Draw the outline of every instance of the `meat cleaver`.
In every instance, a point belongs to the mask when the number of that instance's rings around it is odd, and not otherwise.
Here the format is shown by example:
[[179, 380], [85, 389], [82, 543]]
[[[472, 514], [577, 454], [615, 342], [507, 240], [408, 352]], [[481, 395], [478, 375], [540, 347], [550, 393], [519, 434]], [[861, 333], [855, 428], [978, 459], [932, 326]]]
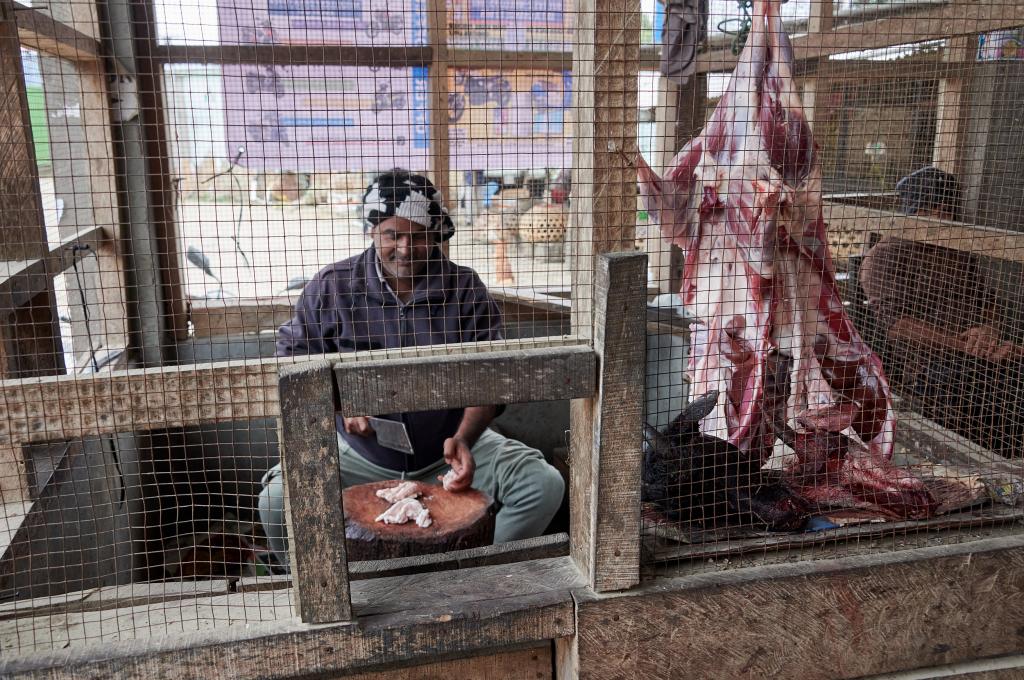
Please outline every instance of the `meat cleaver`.
[[382, 446], [402, 452], [408, 455], [413, 455], [414, 453], [405, 424], [403, 422], [373, 417], [368, 417], [369, 423], [376, 433], [378, 443]]

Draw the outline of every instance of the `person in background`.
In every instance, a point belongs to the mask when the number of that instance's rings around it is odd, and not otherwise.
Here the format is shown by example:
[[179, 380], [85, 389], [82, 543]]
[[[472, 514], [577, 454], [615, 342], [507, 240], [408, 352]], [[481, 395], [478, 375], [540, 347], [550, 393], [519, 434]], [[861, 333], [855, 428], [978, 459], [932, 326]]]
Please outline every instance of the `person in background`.
[[[293, 356], [501, 339], [502, 331], [501, 311], [474, 270], [449, 261], [440, 245], [455, 232], [440, 194], [426, 177], [398, 169], [377, 176], [364, 193], [362, 215], [373, 244], [361, 254], [325, 267], [305, 286], [292, 319], [278, 329], [277, 356]], [[497, 503], [495, 543], [541, 535], [562, 503], [565, 483], [557, 470], [546, 462], [541, 452], [487, 428], [499, 411], [494, 405], [465, 408], [378, 416], [405, 424], [413, 454], [382, 446], [367, 416], [336, 417], [343, 486], [386, 480], [410, 479], [434, 483], [451, 470], [455, 474], [448, 487], [455, 492], [474, 487], [492, 496]], [[280, 564], [288, 564], [281, 465], [276, 465], [265, 474], [258, 507], [265, 533]]]
[[[887, 337], [887, 370], [902, 376], [900, 382], [926, 416], [1004, 455], [1021, 455], [1021, 389], [1024, 385], [1021, 348], [1001, 337], [999, 299], [988, 281], [981, 258], [969, 252], [885, 236], [869, 251], [860, 268], [860, 281], [870, 308]], [[902, 211], [909, 215], [951, 220], [959, 218], [961, 192], [955, 177], [933, 167], [925, 167], [900, 180], [896, 187]]]

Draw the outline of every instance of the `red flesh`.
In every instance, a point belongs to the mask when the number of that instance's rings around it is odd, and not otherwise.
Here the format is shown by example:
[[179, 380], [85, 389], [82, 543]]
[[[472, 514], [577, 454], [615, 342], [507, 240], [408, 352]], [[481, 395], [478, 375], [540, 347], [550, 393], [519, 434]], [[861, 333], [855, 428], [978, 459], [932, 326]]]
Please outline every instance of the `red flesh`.
[[[880, 360], [862, 340], [845, 313], [836, 284], [821, 208], [820, 168], [815, 147], [792, 77], [792, 48], [782, 26], [777, 0], [756, 0], [753, 27], [730, 84], [702, 134], [687, 144], [676, 156], [664, 177], [659, 177], [639, 158], [640, 191], [666, 239], [680, 246], [686, 256], [681, 298], [703, 323], [695, 328], [690, 367], [694, 395], [718, 389], [721, 395], [716, 410], [701, 422], [702, 432], [722, 438], [767, 461], [776, 439], [774, 422], [787, 422], [806, 436], [789, 473], [811, 500], [850, 498], [893, 516], [916, 517], [931, 515], [934, 504], [920, 480], [891, 465], [896, 418]], [[785, 414], [765, 412], [777, 407], [764, 393], [768, 354], [778, 350], [792, 358]], [[815, 432], [835, 429], [840, 422], [850, 444], [840, 446]]]

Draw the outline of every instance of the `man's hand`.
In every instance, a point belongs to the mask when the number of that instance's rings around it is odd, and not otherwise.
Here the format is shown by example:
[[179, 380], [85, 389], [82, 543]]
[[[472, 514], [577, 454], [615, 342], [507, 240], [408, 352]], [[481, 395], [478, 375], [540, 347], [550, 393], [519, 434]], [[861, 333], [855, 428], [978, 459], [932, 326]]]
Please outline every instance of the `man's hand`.
[[1015, 349], [1012, 343], [1002, 341], [997, 330], [991, 326], [981, 325], [969, 329], [959, 336], [965, 344], [965, 351], [974, 356], [994, 362], [1004, 361]]
[[445, 439], [444, 446], [444, 459], [451, 467], [455, 475], [447, 485], [448, 491], [457, 492], [469, 489], [472, 485], [475, 469], [475, 464], [470, 447], [465, 440], [458, 436]]
[[350, 434], [356, 435], [362, 437], [368, 437], [372, 435], [374, 431], [369, 422], [368, 418], [364, 416], [358, 416], [354, 417], [343, 417], [345, 431]]

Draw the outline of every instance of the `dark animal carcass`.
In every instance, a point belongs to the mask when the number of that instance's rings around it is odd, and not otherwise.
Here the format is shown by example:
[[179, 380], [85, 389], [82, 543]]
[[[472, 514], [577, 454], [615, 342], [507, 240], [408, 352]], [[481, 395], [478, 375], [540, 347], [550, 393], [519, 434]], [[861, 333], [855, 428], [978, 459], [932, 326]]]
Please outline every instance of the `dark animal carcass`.
[[714, 409], [719, 394], [713, 392], [691, 403], [662, 433], [647, 425], [647, 442], [643, 470], [643, 498], [671, 520], [697, 523], [707, 528], [741, 525], [780, 530], [796, 530], [802, 528], [809, 508], [783, 484], [761, 472], [761, 462], [728, 442], [700, 433], [699, 422]]

